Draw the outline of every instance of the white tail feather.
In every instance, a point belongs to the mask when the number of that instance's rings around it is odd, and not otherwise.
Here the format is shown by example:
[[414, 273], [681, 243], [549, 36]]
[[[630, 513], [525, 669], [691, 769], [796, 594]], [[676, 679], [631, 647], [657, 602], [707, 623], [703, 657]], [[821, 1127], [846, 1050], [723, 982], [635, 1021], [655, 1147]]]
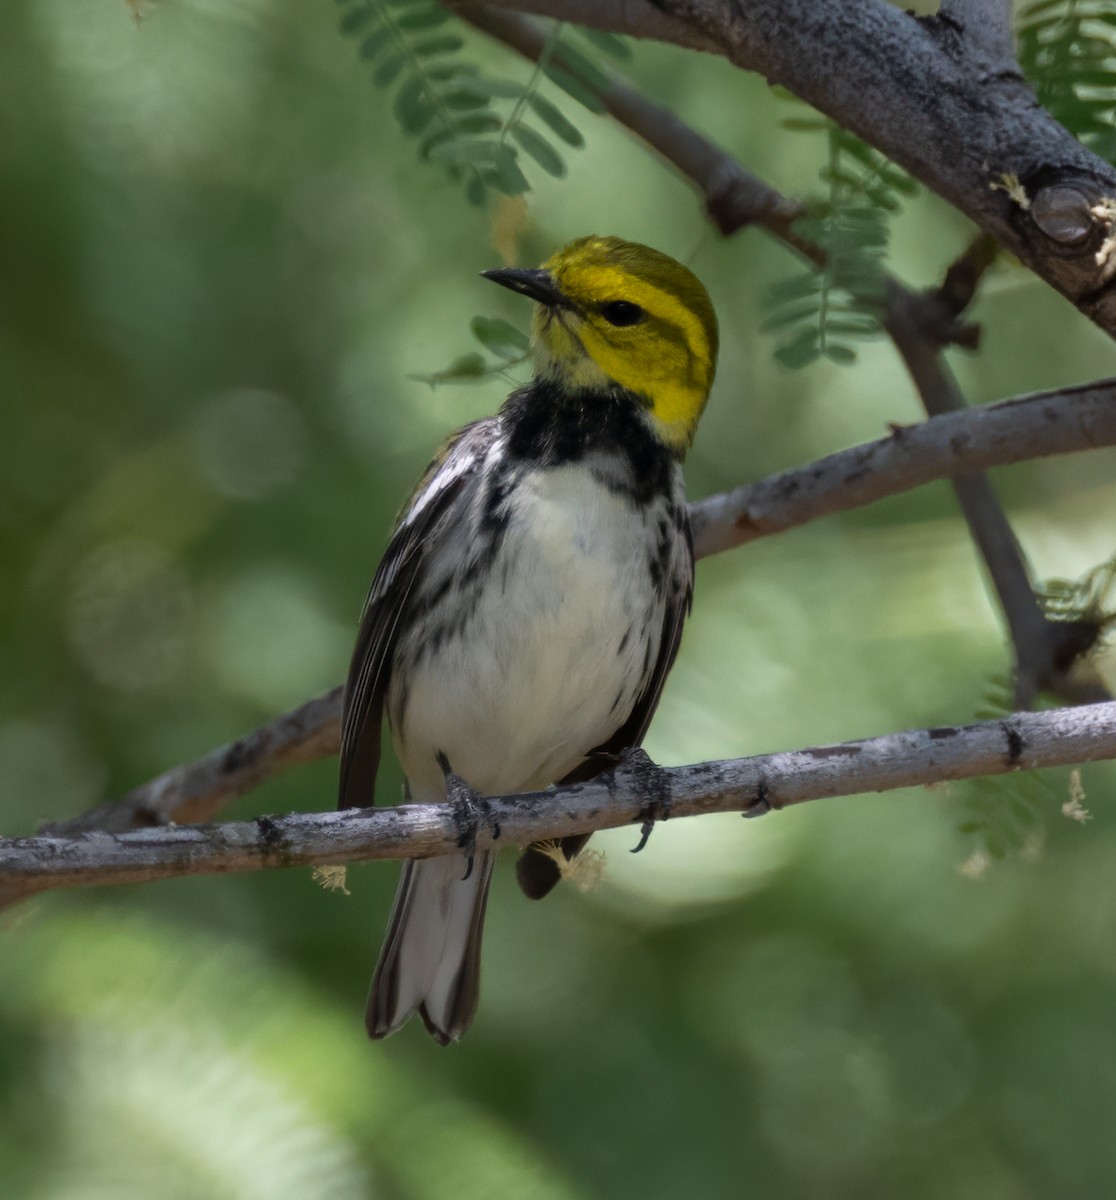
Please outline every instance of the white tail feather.
[[473, 1020], [478, 1000], [480, 951], [484, 914], [495, 856], [490, 850], [477, 853], [471, 874], [465, 880], [466, 861], [459, 855], [408, 861], [404, 866], [380, 957], [372, 981], [366, 1016], [368, 1032], [374, 1038], [384, 1037], [398, 1029], [418, 1009], [428, 1029], [442, 1044], [460, 1039]]

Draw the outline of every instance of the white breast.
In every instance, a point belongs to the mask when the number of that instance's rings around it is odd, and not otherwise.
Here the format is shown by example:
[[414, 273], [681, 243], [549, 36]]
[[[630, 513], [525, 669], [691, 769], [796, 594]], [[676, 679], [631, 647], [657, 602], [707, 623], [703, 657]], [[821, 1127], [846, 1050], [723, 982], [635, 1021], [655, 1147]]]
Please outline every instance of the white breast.
[[563, 776], [624, 723], [654, 664], [662, 635], [665, 600], [650, 584], [649, 563], [661, 506], [639, 507], [628, 497], [599, 484], [583, 464], [532, 471], [521, 480], [514, 517], [504, 535], [471, 621], [416, 665], [409, 680], [395, 742], [414, 794], [440, 795], [442, 780], [435, 755], [443, 751], [453, 770], [481, 792], [491, 794], [542, 787]]

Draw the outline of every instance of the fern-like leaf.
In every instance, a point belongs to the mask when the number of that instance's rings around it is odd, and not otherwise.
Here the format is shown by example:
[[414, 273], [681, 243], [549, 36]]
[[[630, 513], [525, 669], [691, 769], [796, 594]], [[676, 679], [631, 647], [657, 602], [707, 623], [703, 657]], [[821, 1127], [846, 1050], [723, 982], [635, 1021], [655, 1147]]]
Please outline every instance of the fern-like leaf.
[[1110, 0], [1040, 0], [1023, 11], [1018, 31], [1019, 60], [1025, 74], [1034, 86], [1039, 100], [1051, 114], [1100, 156], [1116, 164], [1116, 16]]
[[[1060, 778], [1050, 771], [1013, 773], [1009, 775], [969, 780], [958, 786], [964, 817], [960, 831], [977, 837], [979, 852], [996, 859], [1041, 842], [1045, 814], [1060, 807], [1068, 816], [1065, 800], [1050, 780]], [[1116, 626], [1116, 554], [1075, 580], [1052, 579], [1038, 585], [1035, 592], [1048, 619], [1078, 627], [1081, 656], [1098, 651], [1108, 633]], [[1007, 676], [993, 679], [975, 715], [980, 720], [993, 720], [1009, 716], [1014, 704], [1014, 690]]]
[[[998, 860], [1042, 844], [1045, 828], [1045, 814], [1056, 809], [1056, 791], [1049, 778], [1051, 773], [1030, 771], [969, 779], [955, 785], [955, 795], [962, 817], [958, 831], [974, 839], [976, 856], [985, 860]], [[1010, 677], [1005, 674], [990, 678], [974, 715], [978, 720], [989, 721], [1007, 717], [1014, 708], [1014, 691]]]
[[883, 264], [889, 239], [889, 216], [900, 210], [901, 198], [913, 194], [918, 188], [904, 172], [849, 133], [824, 118], [811, 115], [787, 118], [784, 128], [826, 135], [828, 155], [819, 175], [828, 188], [826, 198], [813, 204], [809, 215], [797, 223], [796, 229], [825, 249], [826, 263], [774, 284], [766, 297], [771, 314], [762, 327], [784, 338], [774, 353], [779, 362], [796, 369], [823, 358], [845, 365], [856, 360], [854, 343], [879, 336], [885, 293]]
[[[481, 205], [493, 191], [512, 197], [530, 189], [520, 159], [529, 160], [552, 176], [565, 175], [565, 161], [554, 140], [577, 149], [585, 142], [578, 128], [551, 102], [537, 93], [547, 76], [583, 104], [600, 112], [604, 108], [597, 93], [610, 82], [598, 66], [563, 34], [564, 27], [556, 23], [529, 82], [486, 77], [476, 65], [462, 58], [466, 40], [452, 27], [453, 16], [434, 0], [337, 0], [344, 10], [339, 23], [342, 34], [359, 40], [359, 57], [370, 65], [373, 85], [394, 90], [391, 111], [403, 134], [418, 139], [419, 158], [441, 168], [450, 179], [461, 184], [469, 201]], [[626, 44], [610, 36], [586, 36], [587, 42], [615, 58], [626, 50]], [[555, 61], [560, 45], [561, 63]]]

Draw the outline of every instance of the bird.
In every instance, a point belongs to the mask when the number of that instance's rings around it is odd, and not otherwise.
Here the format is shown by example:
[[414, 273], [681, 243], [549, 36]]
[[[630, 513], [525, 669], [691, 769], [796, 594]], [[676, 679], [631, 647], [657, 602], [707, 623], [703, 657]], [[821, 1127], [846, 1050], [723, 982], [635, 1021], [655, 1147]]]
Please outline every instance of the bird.
[[[640, 746], [662, 693], [692, 603], [694, 559], [681, 466], [713, 384], [718, 344], [717, 319], [706, 289], [688, 268], [659, 250], [614, 236], [590, 235], [571, 242], [537, 268], [502, 267], [483, 272], [484, 277], [533, 301], [531, 382], [511, 392], [497, 413], [454, 432], [425, 471], [395, 526], [365, 602], [343, 697], [339, 808], [372, 805], [384, 718], [405, 777], [405, 799], [417, 803], [443, 803], [450, 778], [463, 781], [477, 796], [509, 794], [592, 777]], [[495, 851], [481, 850], [405, 861], [365, 1010], [371, 1038], [391, 1035], [417, 1012], [438, 1044], [457, 1042], [477, 1011], [483, 926]], [[517, 863], [517, 882], [530, 899], [547, 895], [588, 839], [583, 835], [525, 848]]]

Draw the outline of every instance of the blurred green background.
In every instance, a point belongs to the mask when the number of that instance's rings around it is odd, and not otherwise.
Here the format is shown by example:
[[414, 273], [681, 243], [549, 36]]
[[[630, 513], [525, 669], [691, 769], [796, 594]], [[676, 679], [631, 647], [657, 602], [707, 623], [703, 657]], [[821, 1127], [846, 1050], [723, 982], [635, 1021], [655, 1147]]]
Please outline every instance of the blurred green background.
[[[503, 861], [490, 906], [481, 1015], [461, 1046], [440, 1050], [415, 1023], [386, 1044], [367, 1043], [360, 1024], [365, 988], [396, 878], [391, 864], [350, 869], [351, 896], [322, 891], [304, 870], [47, 896], [7, 916], [0, 942], [0, 1172], [6, 1196], [42, 1200], [259, 1198], [921, 1197], [1111, 1196], [1116, 1149], [1116, 828], [1111, 767], [1084, 771], [1091, 824], [1060, 816], [1068, 773], [1054, 773], [1041, 847], [968, 878], [961, 789], [836, 800], [746, 824], [733, 817], [668, 823], [635, 858], [631, 830], [598, 838], [610, 868], [596, 891], [524, 902]], [[467, 320], [477, 312], [526, 321], [523, 306], [477, 277], [494, 264], [493, 213], [472, 208], [405, 143], [328, 5], [278, 0], [160, 0], [137, 25], [122, 0], [6, 0], [0, 19], [0, 813], [8, 835], [72, 814], [228, 740], [343, 678], [361, 601], [398, 506], [443, 434], [497, 406], [509, 382], [433, 390], [411, 379], [471, 349]], [[761, 752], [970, 718], [1007, 662], [996, 615], [948, 489], [942, 484], [700, 564], [693, 619], [647, 747], [664, 764]], [[722, 242], [708, 229], [692, 191], [620, 130], [550, 93], [587, 135], [563, 183], [534, 172], [519, 260], [534, 264], [571, 237], [597, 231], [649, 242], [687, 261], [708, 284], [723, 323], [721, 373], [687, 470], [692, 496], [727, 488], [918, 420], [919, 407], [889, 345], [870, 344], [855, 368], [781, 369], [759, 329], [764, 289], [797, 267], [758, 232]], [[1114, 373], [1113, 345], [1037, 281], [1001, 265], [978, 300], [983, 349], [955, 363], [972, 403]], [[640, 45], [631, 75], [786, 192], [813, 188], [821, 142], [783, 131], [767, 88], [719, 61]], [[1078, 576], [1116, 549], [1116, 456], [1098, 453], [1001, 471], [995, 479], [1039, 576]], [[967, 241], [966, 222], [925, 195], [911, 203], [895, 234], [895, 270], [913, 285], [929, 286]], [[237, 804], [230, 816], [333, 806], [335, 763], [297, 770]], [[528, 68], [475, 39], [476, 58], [521, 79]], [[398, 772], [387, 764], [381, 795], [398, 795]]]

